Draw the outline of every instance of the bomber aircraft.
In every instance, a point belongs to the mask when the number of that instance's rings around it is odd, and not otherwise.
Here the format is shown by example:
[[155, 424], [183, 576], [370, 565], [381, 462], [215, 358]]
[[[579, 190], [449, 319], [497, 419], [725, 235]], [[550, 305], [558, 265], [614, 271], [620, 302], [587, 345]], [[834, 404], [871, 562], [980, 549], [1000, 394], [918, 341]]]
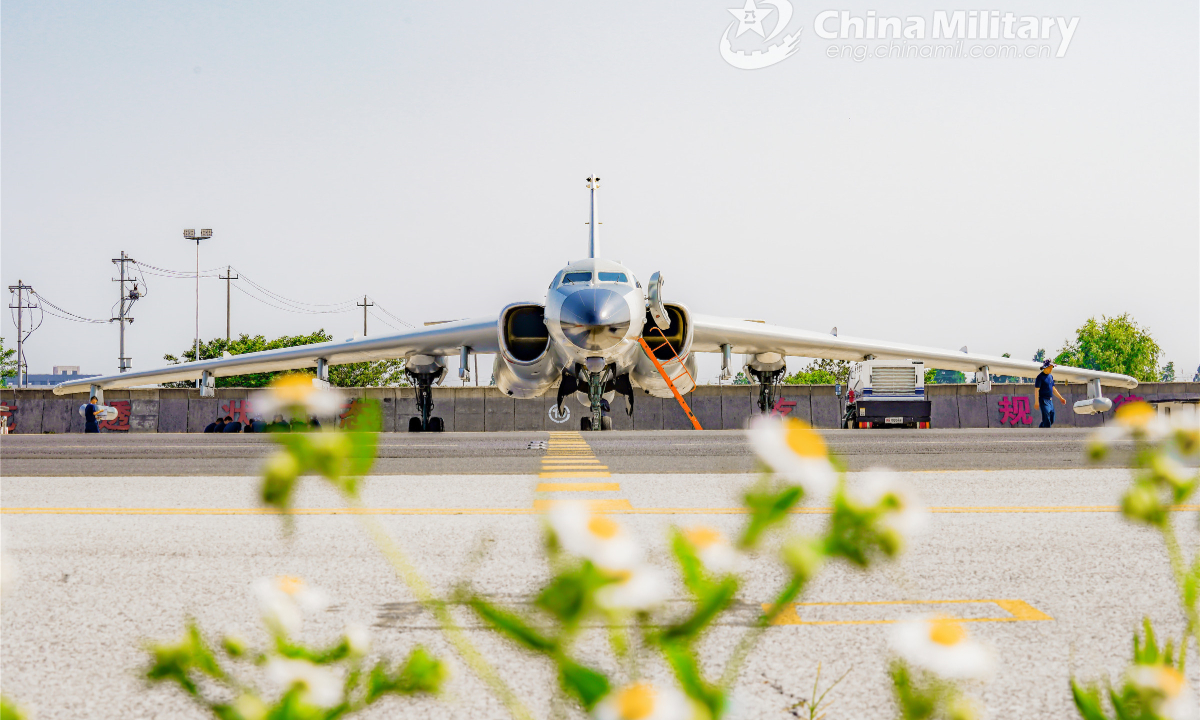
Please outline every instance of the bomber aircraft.
[[[960, 351], [954, 351], [774, 326], [761, 321], [694, 314], [686, 304], [665, 299], [663, 275], [655, 272], [644, 285], [628, 267], [599, 257], [596, 201], [600, 178], [590, 176], [589, 256], [563, 267], [552, 279], [544, 303], [517, 302], [502, 308], [497, 315], [448, 322], [390, 335], [300, 346], [182, 363], [163, 368], [63, 382], [54, 388], [55, 394], [86, 392], [102, 396], [103, 390], [129, 388], [167, 382], [196, 380], [202, 396], [213, 396], [215, 377], [299, 369], [315, 369], [314, 384], [328, 383], [328, 366], [403, 357], [407, 377], [416, 390], [417, 415], [410, 418], [409, 431], [442, 431], [445, 423], [433, 414], [432, 386], [441, 384], [447, 375], [447, 356], [460, 356], [459, 377], [469, 380], [468, 359], [472, 353], [495, 354], [494, 375], [497, 388], [513, 398], [534, 398], [556, 389], [560, 418], [566, 397], [573, 394], [588, 411], [580, 420], [583, 431], [612, 428], [602, 406], [619, 394], [626, 396], [628, 413], [633, 414], [636, 389], [658, 397], [673, 397], [667, 376], [680, 394], [690, 392], [695, 384], [695, 352], [722, 353], [721, 379], [733, 377], [733, 354], [740, 354], [745, 372], [759, 384], [759, 409], [768, 413], [788, 355], [863, 362], [870, 360], [919, 360], [932, 367], [978, 374], [983, 391], [990, 373], [1032, 378], [1042, 370], [1038, 363]], [[1076, 403], [1075, 412], [1091, 414], [1111, 409], [1111, 401], [1102, 396], [1101, 385], [1133, 389], [1138, 381], [1125, 375], [1057, 365], [1054, 371], [1059, 380], [1087, 383], [1089, 399]]]

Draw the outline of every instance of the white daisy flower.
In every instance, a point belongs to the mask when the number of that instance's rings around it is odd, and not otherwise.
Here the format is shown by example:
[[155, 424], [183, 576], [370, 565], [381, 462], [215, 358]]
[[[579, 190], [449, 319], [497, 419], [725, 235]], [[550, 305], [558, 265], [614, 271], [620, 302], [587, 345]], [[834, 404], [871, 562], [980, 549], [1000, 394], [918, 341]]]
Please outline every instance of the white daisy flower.
[[697, 716], [694, 707], [684, 694], [673, 688], [659, 688], [647, 683], [636, 683], [624, 687], [609, 694], [592, 710], [592, 717], [596, 720], [690, 720]]
[[365, 655], [370, 651], [371, 641], [369, 630], [363, 625], [356, 623], [352, 623], [347, 625], [345, 632], [345, 637], [350, 650], [351, 654], [359, 656]]
[[1128, 673], [1129, 682], [1135, 686], [1143, 693], [1152, 697], [1151, 705], [1156, 717], [1166, 720], [1196, 720], [1200, 715], [1196, 699], [1184, 676], [1176, 669], [1164, 666], [1139, 665], [1132, 667]]
[[884, 502], [891, 503], [893, 508], [882, 517], [881, 524], [897, 533], [907, 540], [923, 530], [927, 520], [927, 513], [925, 508], [907, 483], [903, 482], [898, 474], [885, 469], [870, 469], [862, 474], [855, 490], [849, 492], [854, 500], [866, 507], [877, 507]]
[[618, 581], [604, 586], [597, 591], [596, 600], [600, 606], [609, 610], [629, 610], [644, 611], [659, 605], [667, 599], [669, 589], [668, 584], [660, 572], [649, 566], [643, 566], [617, 571]]
[[693, 526], [683, 531], [683, 536], [694, 548], [698, 557], [708, 572], [717, 575], [729, 574], [736, 570], [741, 560], [741, 556], [718, 530], [707, 526]]
[[274, 578], [262, 578], [254, 583], [253, 589], [265, 622], [275, 630], [283, 633], [292, 634], [299, 632], [305, 612], [317, 612], [324, 609], [328, 604], [328, 596], [322, 590], [307, 586], [301, 578], [290, 576], [281, 576]]
[[954, 619], [925, 617], [896, 623], [891, 635], [891, 647], [906, 662], [929, 671], [945, 679], [956, 680], [984, 679], [991, 675], [994, 667], [994, 660], [990, 650], [976, 641], [970, 639], [963, 624]]
[[835, 485], [835, 472], [829, 460], [826, 444], [820, 435], [804, 422], [793, 418], [780, 419], [776, 417], [761, 415], [752, 419], [748, 433], [751, 444], [761, 460], [775, 471], [795, 483], [800, 484], [809, 495], [827, 494]]
[[337, 390], [315, 386], [315, 377], [305, 374], [292, 374], [283, 376], [274, 381], [267, 389], [253, 394], [249, 400], [255, 414], [262, 417], [271, 417], [289, 408], [302, 407], [306, 415], [325, 417], [337, 415], [343, 410], [344, 396]]
[[642, 555], [641, 549], [625, 529], [618, 523], [605, 515], [593, 512], [586, 503], [578, 501], [555, 503], [549, 514], [550, 525], [562, 546], [567, 552], [589, 560], [599, 567], [609, 570], [631, 569], [640, 562]]
[[266, 671], [268, 679], [286, 691], [297, 687], [301, 688], [300, 699], [307, 704], [323, 708], [331, 708], [341, 703], [343, 699], [343, 683], [340, 677], [329, 669], [304, 660], [274, 657], [267, 662]]

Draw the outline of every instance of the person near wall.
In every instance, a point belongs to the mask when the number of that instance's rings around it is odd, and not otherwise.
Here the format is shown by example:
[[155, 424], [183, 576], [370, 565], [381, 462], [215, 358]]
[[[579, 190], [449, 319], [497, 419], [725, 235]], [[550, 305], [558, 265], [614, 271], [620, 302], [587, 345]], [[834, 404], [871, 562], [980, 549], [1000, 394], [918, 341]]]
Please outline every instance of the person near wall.
[[212, 423], [211, 423], [205, 428], [204, 433], [219, 433], [223, 431], [225, 420], [223, 417], [219, 417]]
[[96, 414], [99, 410], [98, 399], [96, 396], [92, 396], [84, 409], [85, 428], [84, 433], [99, 433], [99, 429]]
[[1056, 388], [1052, 372], [1055, 365], [1051, 360], [1047, 359], [1042, 363], [1042, 370], [1035, 380], [1034, 384], [1038, 392], [1039, 405], [1042, 418], [1039, 428], [1051, 428], [1056, 418], [1053, 403], [1055, 397], [1065, 405], [1066, 401]]
[[237, 433], [243, 431], [242, 423], [236, 421], [230, 416], [225, 417], [225, 425], [221, 432], [228, 433]]

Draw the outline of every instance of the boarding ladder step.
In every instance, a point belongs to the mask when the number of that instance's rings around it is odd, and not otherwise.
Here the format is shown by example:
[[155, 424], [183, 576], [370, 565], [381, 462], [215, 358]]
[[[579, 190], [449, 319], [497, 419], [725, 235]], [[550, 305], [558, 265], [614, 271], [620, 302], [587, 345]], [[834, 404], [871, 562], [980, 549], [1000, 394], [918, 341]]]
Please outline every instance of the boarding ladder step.
[[[656, 332], [663, 341], [652, 348], [647, 342], [644, 336], [638, 339], [642, 347], [664, 380], [695, 429], [702, 430], [702, 426], [679, 391], [674, 381], [685, 376], [692, 381], [692, 388], [696, 386], [695, 380], [687, 369], [686, 365], [659, 327], [651, 327], [651, 333]], [[673, 377], [669, 375], [663, 363], [656, 357], [655, 352], [664, 347], [670, 348], [674, 356], [665, 362], [669, 363], [678, 361], [683, 371]]]

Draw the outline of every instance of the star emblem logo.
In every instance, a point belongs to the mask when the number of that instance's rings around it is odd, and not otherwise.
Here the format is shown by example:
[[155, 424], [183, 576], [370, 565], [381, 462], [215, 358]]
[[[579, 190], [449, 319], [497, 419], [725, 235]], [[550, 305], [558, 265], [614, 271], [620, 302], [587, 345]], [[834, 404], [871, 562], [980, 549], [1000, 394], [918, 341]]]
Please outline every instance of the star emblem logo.
[[739, 22], [735, 37], [739, 37], [747, 31], [755, 32], [765, 39], [766, 34], [761, 22], [775, 9], [772, 7], [758, 8], [753, 0], [747, 0], [742, 8], [727, 9], [729, 13]]

